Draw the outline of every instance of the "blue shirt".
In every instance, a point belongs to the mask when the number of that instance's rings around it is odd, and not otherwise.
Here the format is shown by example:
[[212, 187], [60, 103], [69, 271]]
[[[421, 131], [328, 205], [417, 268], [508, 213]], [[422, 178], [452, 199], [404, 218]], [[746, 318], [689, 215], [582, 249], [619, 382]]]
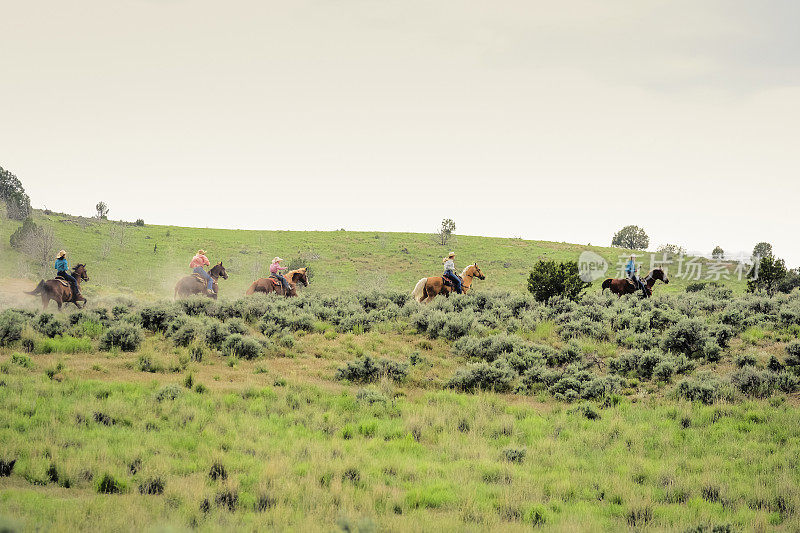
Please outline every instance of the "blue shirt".
[[626, 273], [629, 275], [635, 273], [636, 269], [634, 259], [630, 259], [626, 265]]
[[55, 269], [59, 272], [63, 271], [65, 272], [69, 269], [67, 261], [65, 258], [60, 258], [55, 261]]

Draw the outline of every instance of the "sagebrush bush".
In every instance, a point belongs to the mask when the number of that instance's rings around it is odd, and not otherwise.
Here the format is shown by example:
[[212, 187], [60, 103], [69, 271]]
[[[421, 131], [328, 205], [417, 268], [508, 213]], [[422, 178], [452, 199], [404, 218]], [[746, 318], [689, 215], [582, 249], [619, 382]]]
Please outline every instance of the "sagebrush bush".
[[210, 323], [205, 332], [205, 339], [209, 346], [215, 349], [221, 349], [231, 334], [227, 326], [218, 320], [215, 320]]
[[735, 365], [739, 368], [743, 368], [747, 366], [751, 366], [755, 367], [757, 362], [756, 357], [750, 354], [744, 354], [737, 356], [734, 360]]
[[347, 380], [353, 382], [365, 383], [377, 381], [383, 376], [398, 382], [402, 381], [406, 378], [408, 371], [408, 364], [395, 362], [389, 359], [376, 359], [366, 354], [364, 357], [349, 362], [343, 367], [338, 369], [335, 377], [338, 380]]
[[732, 374], [731, 379], [732, 384], [741, 392], [747, 395], [759, 398], [767, 398], [772, 394], [777, 384], [777, 375], [773, 372], [769, 370], [759, 371], [751, 366], [745, 366]]
[[4, 311], [0, 316], [0, 346], [7, 346], [21, 338], [23, 329], [26, 321], [22, 315], [12, 311]]
[[488, 390], [498, 392], [505, 392], [510, 390], [512, 383], [516, 377], [516, 374], [505, 361], [499, 360], [491, 364], [484, 361], [467, 365], [467, 367], [457, 370], [453, 377], [448, 381], [447, 387], [467, 392], [473, 392], [477, 390]]
[[143, 328], [152, 332], [162, 332], [166, 331], [169, 322], [178, 316], [179, 312], [171, 305], [163, 304], [144, 307], [139, 312], [139, 317]]
[[676, 389], [677, 395], [691, 401], [699, 401], [705, 404], [711, 404], [718, 400], [732, 400], [732, 395], [721, 380], [713, 376], [706, 373], [692, 378], [684, 378], [678, 385]]
[[120, 324], [109, 329], [104, 333], [100, 339], [99, 346], [101, 350], [108, 351], [114, 348], [118, 348], [123, 351], [129, 352], [136, 351], [141, 344], [144, 338], [141, 328], [131, 324]]
[[672, 351], [678, 353], [682, 353], [689, 357], [700, 357], [704, 355], [707, 348], [707, 343], [710, 339], [705, 323], [698, 319], [683, 319], [668, 329], [664, 334], [662, 341], [662, 348], [666, 351]]
[[57, 318], [52, 313], [41, 313], [36, 319], [33, 324], [34, 329], [40, 333], [48, 337], [53, 338], [59, 335], [63, 335], [67, 328], [66, 324], [62, 320]]
[[223, 351], [241, 359], [251, 360], [260, 356], [262, 351], [262, 346], [256, 339], [236, 333], [229, 336], [224, 343], [222, 347]]

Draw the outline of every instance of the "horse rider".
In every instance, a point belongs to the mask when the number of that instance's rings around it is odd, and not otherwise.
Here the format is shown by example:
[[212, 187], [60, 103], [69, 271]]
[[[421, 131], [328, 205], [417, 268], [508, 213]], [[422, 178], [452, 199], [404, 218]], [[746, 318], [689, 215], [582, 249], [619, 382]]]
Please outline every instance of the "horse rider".
[[454, 252], [450, 252], [447, 258], [443, 259], [444, 265], [444, 272], [443, 277], [453, 282], [455, 290], [458, 294], [462, 294], [462, 283], [460, 277], [456, 274], [454, 262], [455, 254]]
[[74, 301], [81, 296], [77, 282], [77, 280], [68, 272], [69, 266], [66, 257], [67, 254], [65, 250], [59, 250], [54, 267], [57, 272], [56, 277], [60, 277], [69, 282], [73, 296], [72, 300]]
[[638, 275], [639, 268], [635, 262], [635, 255], [632, 254], [629, 260], [626, 265], [625, 270], [628, 277], [634, 284], [635, 287], [642, 290], [642, 291], [646, 298], [648, 296], [647, 289], [646, 285], [642, 282]]
[[189, 265], [193, 272], [201, 276], [205, 280], [207, 281], [207, 292], [213, 295], [213, 286], [214, 280], [206, 271], [203, 267], [206, 266], [210, 266], [210, 261], [206, 256], [204, 250], [200, 249], [192, 259]]
[[288, 280], [279, 272], [282, 270], [286, 270], [287, 268], [280, 265], [280, 263], [283, 259], [276, 256], [273, 260], [270, 266], [270, 276], [280, 281], [283, 288], [286, 293], [290, 292], [290, 288]]

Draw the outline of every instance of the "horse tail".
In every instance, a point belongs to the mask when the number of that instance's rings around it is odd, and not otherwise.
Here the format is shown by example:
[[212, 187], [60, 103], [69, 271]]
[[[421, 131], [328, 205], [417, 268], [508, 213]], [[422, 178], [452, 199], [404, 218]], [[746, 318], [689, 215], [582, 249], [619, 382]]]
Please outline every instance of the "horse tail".
[[602, 288], [601, 292], [604, 292], [605, 289], [609, 289], [611, 287], [612, 283], [612, 278], [607, 278], [602, 284]]
[[41, 280], [37, 286], [33, 291], [23, 291], [27, 294], [32, 295], [36, 295], [40, 294], [44, 291], [45, 291], [47, 287], [44, 280]]
[[254, 294], [255, 290], [256, 290], [257, 282], [253, 282], [246, 292], [246, 295], [250, 295]]
[[411, 294], [417, 302], [421, 302], [424, 297], [424, 291], [427, 280], [427, 278], [421, 278], [416, 284], [414, 288], [411, 293]]

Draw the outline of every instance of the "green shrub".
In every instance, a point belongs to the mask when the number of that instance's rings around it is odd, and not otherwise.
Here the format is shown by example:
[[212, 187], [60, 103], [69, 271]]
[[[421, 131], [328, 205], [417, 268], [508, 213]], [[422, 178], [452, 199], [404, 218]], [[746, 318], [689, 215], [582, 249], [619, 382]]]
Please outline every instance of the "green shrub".
[[785, 348], [787, 355], [787, 357], [785, 361], [785, 365], [791, 369], [796, 372], [800, 372], [800, 340], [794, 340], [787, 344]]
[[21, 315], [12, 311], [4, 311], [0, 316], [0, 346], [7, 346], [18, 340], [22, 337], [22, 331], [26, 321], [24, 317]]
[[734, 360], [735, 365], [739, 368], [743, 368], [747, 366], [755, 367], [757, 362], [755, 356], [748, 354], [744, 354], [737, 356]]
[[11, 363], [15, 364], [24, 368], [29, 368], [27, 369], [33, 368], [34, 365], [32, 359], [28, 356], [23, 354], [17, 353], [13, 353], [11, 357]]
[[66, 325], [62, 320], [58, 319], [51, 313], [41, 313], [36, 319], [33, 324], [35, 330], [50, 338], [52, 338], [58, 335], [63, 335], [66, 330]]
[[106, 473], [99, 481], [97, 485], [97, 492], [104, 494], [116, 494], [124, 491], [124, 484], [116, 479], [110, 474]]
[[184, 393], [181, 387], [175, 384], [168, 384], [157, 391], [154, 397], [156, 401], [161, 402], [165, 400], [175, 400]]
[[571, 261], [558, 263], [554, 261], [546, 261], [540, 260], [535, 263], [528, 280], [528, 290], [538, 302], [545, 302], [554, 297], [561, 297], [576, 301], [581, 293], [592, 284], [581, 280], [577, 262]]
[[206, 329], [205, 338], [206, 342], [212, 347], [216, 349], [221, 349], [223, 345], [231, 334], [227, 326], [221, 322], [217, 321], [213, 321]]
[[260, 356], [262, 351], [262, 346], [257, 340], [251, 337], [238, 334], [231, 334], [226, 340], [222, 348], [223, 351], [241, 359], [251, 360]]
[[194, 321], [188, 321], [174, 332], [171, 336], [173, 343], [177, 346], [187, 347], [200, 335], [203, 330], [202, 324]]
[[688, 318], [682, 320], [667, 330], [664, 334], [662, 341], [662, 348], [666, 351], [671, 351], [684, 354], [689, 357], [699, 357], [704, 355], [707, 348], [707, 343], [710, 339], [706, 326], [701, 320]]
[[491, 364], [482, 361], [477, 363], [467, 365], [467, 367], [457, 370], [453, 377], [448, 381], [447, 387], [467, 392], [473, 392], [477, 390], [489, 390], [499, 392], [505, 392], [511, 390], [511, 385], [516, 376], [514, 372], [505, 361], [498, 360]]
[[400, 363], [387, 359], [375, 359], [366, 354], [364, 357], [347, 363], [344, 367], [338, 369], [335, 377], [338, 380], [347, 380], [353, 382], [363, 383], [374, 382], [378, 380], [383, 376], [398, 382], [402, 381], [406, 378], [408, 370], [408, 364], [404, 363]]
[[173, 306], [163, 304], [145, 307], [139, 311], [139, 315], [141, 320], [141, 324], [144, 329], [154, 332], [165, 332], [169, 323], [180, 314]]
[[123, 351], [130, 352], [137, 350], [144, 338], [141, 328], [131, 324], [122, 324], [111, 328], [104, 333], [100, 340], [100, 350], [108, 351], [114, 348], [118, 348]]
[[732, 374], [731, 379], [732, 384], [740, 391], [749, 396], [753, 396], [757, 398], [766, 398], [771, 395], [776, 386], [777, 380], [777, 375], [770, 370], [758, 371], [751, 366], [747, 366], [738, 370]]
[[677, 386], [676, 391], [678, 396], [692, 401], [697, 401], [709, 405], [720, 399], [729, 400], [733, 398], [725, 388], [723, 383], [718, 378], [705, 374], [692, 378], [685, 378]]
[[502, 456], [503, 460], [513, 463], [520, 464], [524, 462], [527, 452], [525, 448], [508, 447], [502, 450]]

